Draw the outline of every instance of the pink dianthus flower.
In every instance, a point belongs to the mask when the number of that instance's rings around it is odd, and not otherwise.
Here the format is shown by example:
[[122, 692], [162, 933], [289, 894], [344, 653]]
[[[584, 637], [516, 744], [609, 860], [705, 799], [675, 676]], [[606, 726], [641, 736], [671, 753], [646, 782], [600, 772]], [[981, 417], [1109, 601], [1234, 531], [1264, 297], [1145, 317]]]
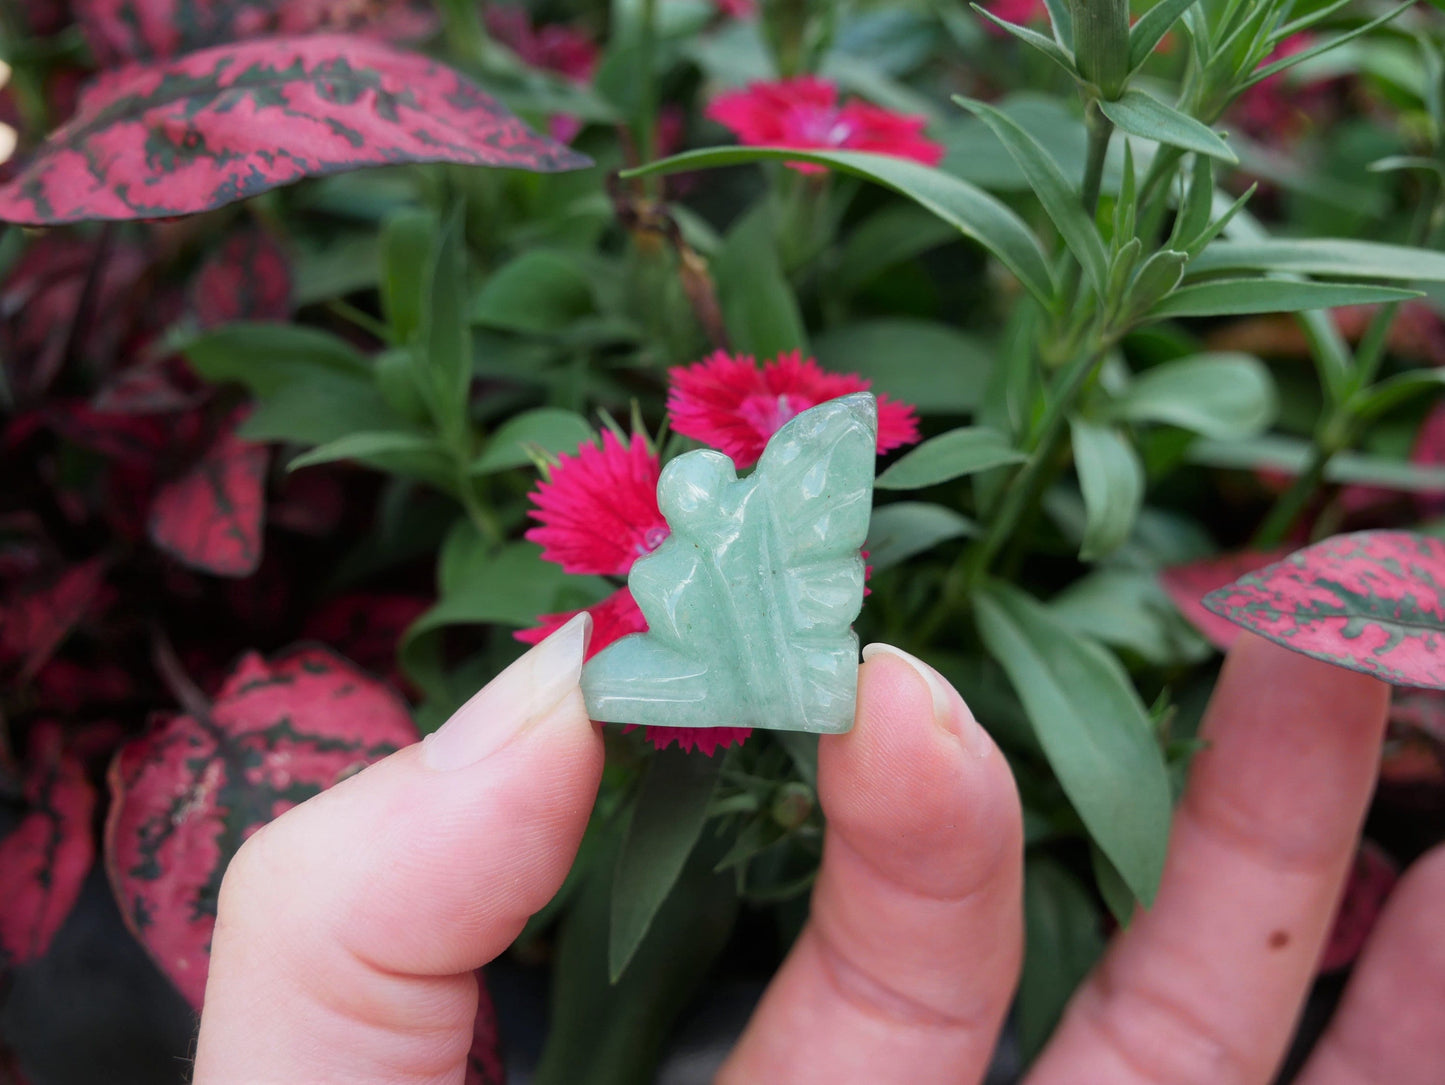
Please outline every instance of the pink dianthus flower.
[[[741, 470], [756, 464], [769, 438], [796, 414], [829, 400], [871, 388], [871, 382], [857, 375], [827, 373], [812, 358], [804, 359], [798, 351], [787, 352], [760, 366], [754, 358], [718, 351], [700, 362], [670, 370], [671, 385], [667, 404], [674, 430], [725, 452]], [[878, 451], [882, 453], [919, 440], [919, 429], [914, 407], [878, 396]]]
[[658, 507], [656, 489], [660, 471], [660, 460], [645, 439], [635, 434], [629, 442], [606, 430], [599, 445], [584, 443], [575, 456], [563, 455], [530, 495], [535, 508], [528, 514], [540, 523], [524, 536], [543, 547], [543, 558], [561, 565], [568, 573], [626, 576], [636, 558], [653, 550], [668, 535], [668, 527]]
[[[855, 99], [839, 104], [836, 85], [811, 75], [773, 82], [752, 82], [746, 90], [723, 93], [708, 105], [705, 115], [729, 128], [744, 145], [809, 149], [846, 149], [884, 154], [935, 165], [944, 157], [944, 147], [922, 136], [926, 118], [901, 114]], [[804, 163], [788, 163], [793, 168], [806, 173], [823, 173], [822, 166]]]

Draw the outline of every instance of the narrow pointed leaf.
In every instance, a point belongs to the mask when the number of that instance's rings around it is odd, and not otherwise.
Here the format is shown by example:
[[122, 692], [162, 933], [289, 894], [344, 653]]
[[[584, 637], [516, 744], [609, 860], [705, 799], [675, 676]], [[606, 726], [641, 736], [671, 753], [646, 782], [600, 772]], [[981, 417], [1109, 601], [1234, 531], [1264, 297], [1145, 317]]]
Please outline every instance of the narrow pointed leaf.
[[1027, 457], [1023, 452], [1011, 446], [1001, 434], [985, 427], [963, 427], [929, 439], [902, 457], [879, 476], [875, 484], [879, 489], [919, 489], [992, 468], [1025, 461]]
[[1045, 306], [1051, 302], [1054, 286], [1052, 272], [1037, 239], [1022, 220], [1004, 204], [973, 185], [946, 172], [903, 159], [859, 152], [750, 147], [709, 149], [687, 152], [623, 173], [624, 177], [664, 174], [760, 161], [799, 161], [822, 165], [874, 181], [916, 202], [994, 253]]
[[1284, 312], [1333, 308], [1342, 306], [1400, 301], [1419, 296], [1417, 292], [1363, 284], [1263, 279], [1224, 279], [1185, 285], [1167, 296], [1146, 314], [1144, 319], [1154, 319]]
[[1202, 354], [1162, 364], [1137, 376], [1114, 404], [1117, 416], [1132, 421], [1160, 422], [1181, 427], [1220, 440], [1257, 436], [1273, 422], [1277, 406], [1274, 385], [1267, 368], [1256, 357], [1235, 353]]
[[1337, 536], [1303, 550], [1208, 595], [1203, 602], [1209, 610], [1283, 646], [1321, 660], [1378, 677], [1393, 684], [1445, 690], [1445, 542], [1427, 536], [1395, 531], [1369, 531]]
[[702, 832], [709, 805], [725, 758], [684, 751], [677, 746], [657, 751], [649, 761], [615, 869], [609, 932], [609, 979], [614, 984], [623, 974], [687, 861]]
[[1182, 279], [1188, 258], [1186, 253], [1164, 248], [1152, 254], [1139, 269], [1129, 290], [1128, 309], [1131, 315], [1146, 312], [1174, 291]]
[[1094, 897], [1057, 860], [1041, 857], [1032, 859], [1026, 864], [1024, 885], [1025, 955], [1015, 1009], [1019, 1043], [1024, 1058], [1031, 1061], [1052, 1033], [1072, 995], [1102, 953], [1104, 941], [1101, 919]]
[[1099, 101], [1099, 108], [1119, 129], [1130, 134], [1223, 160], [1232, 164], [1237, 163], [1237, 157], [1220, 136], [1201, 122], [1136, 89], [1129, 89], [1116, 101]]
[[1187, 271], [1190, 277], [1230, 271], [1278, 272], [1358, 279], [1445, 282], [1445, 253], [1419, 248], [1343, 238], [1272, 238], [1258, 241], [1218, 241], [1208, 246], [1191, 261]]
[[1153, 52], [1185, 10], [1192, 6], [1198, 0], [1159, 0], [1139, 18], [1130, 31], [1129, 50], [1129, 68], [1133, 70], [1141, 66]]
[[262, 825], [369, 764], [417, 740], [407, 705], [389, 688], [323, 648], [292, 648], [269, 661], [249, 653], [229, 676], [204, 719], [184, 714], [163, 719], [121, 749], [110, 767], [111, 804], [105, 830], [105, 858], [112, 888], [127, 926], [192, 1005], [199, 1008], [205, 987], [218, 895], [224, 870], [240, 844]]
[[[1247, 440], [1219, 441], [1204, 439], [1189, 445], [1186, 455], [1191, 462], [1213, 467], [1255, 470], [1264, 469], [1280, 471], [1295, 475], [1305, 470], [1314, 450], [1310, 441], [1277, 436], [1265, 436]], [[1344, 452], [1331, 458], [1325, 470], [1325, 479], [1331, 482], [1360, 484], [1417, 493], [1437, 493], [1445, 490], [1445, 467], [1388, 458], [1376, 455]]]
[[1049, 16], [1052, 31], [1055, 39], [1061, 47], [1071, 53], [1073, 46], [1073, 19], [1069, 0], [1043, 0]]
[[440, 232], [430, 265], [424, 295], [426, 302], [420, 329], [420, 349], [425, 362], [424, 398], [443, 440], [451, 449], [462, 449], [468, 445], [470, 387], [473, 376], [472, 337], [466, 309], [468, 301], [466, 254], [462, 237], [462, 215], [459, 209]]
[[1106, 284], [1108, 258], [1096, 227], [1081, 205], [1079, 194], [1069, 182], [1052, 156], [1024, 129], [1004, 113], [984, 103], [955, 95], [954, 101], [981, 119], [1000, 140], [1018, 165], [1041, 204], [1098, 292], [1103, 293]]
[[627, 585], [647, 621], [648, 632], [625, 636], [597, 654], [583, 669], [582, 689], [592, 719], [663, 727], [752, 727], [830, 733], [847, 731], [853, 723], [858, 657], [857, 638], [850, 627], [862, 603], [864, 563], [859, 552], [868, 530], [876, 440], [876, 404], [864, 393], [831, 400], [795, 416], [770, 439], [754, 472], [740, 481], [730, 458], [711, 449], [687, 453], [669, 462], [658, 484], [658, 501], [672, 533], [654, 550], [633, 564]]
[[1076, 418], [1071, 423], [1074, 457], [1087, 515], [1079, 559], [1089, 561], [1107, 555], [1128, 539], [1142, 504], [1145, 483], [1143, 466], [1127, 437], [1119, 430]]
[[555, 408], [539, 408], [515, 415], [502, 424], [489, 439], [484, 450], [471, 465], [470, 472], [475, 475], [489, 474], [531, 463], [533, 452], [551, 453], [574, 452], [582, 443], [595, 439], [595, 430], [576, 412]]
[[1001, 19], [975, 3], [970, 5], [974, 11], [1011, 35], [1050, 59], [1070, 75], [1078, 78], [1076, 63], [1072, 51], [1064, 48], [1053, 39], [1026, 27]]
[[1242, 89], [1251, 87], [1274, 75], [1287, 70], [1315, 57], [1333, 50], [1389, 22], [1408, 8], [1414, 5], [1415, 0], [1405, 0], [1401, 4], [1382, 15], [1349, 31], [1326, 40], [1300, 52], [1257, 69]]
[[886, 505], [874, 510], [865, 544], [869, 563], [876, 572], [899, 565], [911, 557], [947, 540], [976, 535], [979, 527], [973, 521], [948, 507], [932, 503], [904, 501]]
[[1015, 588], [993, 581], [974, 597], [980, 633], [990, 654], [1002, 666], [1024, 706], [1039, 741], [1062, 786], [1092, 838], [1115, 865], [1133, 892], [1147, 907], [1152, 904], [1162, 871], [1172, 810], [1168, 775], [1145, 709], [1124, 669], [1112, 654], [1059, 621], [1040, 604]]
[[397, 430], [351, 434], [315, 448], [292, 459], [287, 465], [288, 471], [344, 460], [369, 461], [381, 456], [392, 454], [403, 454], [433, 457], [440, 463], [444, 462], [444, 451], [433, 436]]
[[151, 66], [130, 66], [107, 73], [83, 95], [75, 116], [47, 139], [15, 178], [0, 188], [0, 219], [26, 225], [45, 225], [93, 219], [155, 218], [206, 211], [306, 177], [399, 162], [447, 162], [548, 172], [585, 167], [589, 160], [530, 130], [466, 78], [430, 59], [366, 39], [336, 34], [260, 40], [214, 47]]

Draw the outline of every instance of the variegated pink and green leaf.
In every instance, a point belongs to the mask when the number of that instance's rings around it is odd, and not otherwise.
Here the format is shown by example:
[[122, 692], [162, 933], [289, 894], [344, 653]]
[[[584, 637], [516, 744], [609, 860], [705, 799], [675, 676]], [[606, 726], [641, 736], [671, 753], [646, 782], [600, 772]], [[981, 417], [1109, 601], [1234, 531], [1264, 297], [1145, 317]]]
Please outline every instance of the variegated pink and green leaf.
[[0, 187], [0, 219], [26, 225], [47, 225], [85, 220], [158, 218], [206, 211], [306, 177], [387, 164], [434, 162], [552, 172], [589, 166], [590, 160], [535, 132], [459, 73], [433, 60], [357, 36], [317, 35], [255, 40], [203, 50], [163, 63], [129, 66], [104, 75], [84, 94], [74, 117], [49, 137], [15, 179]]
[[1208, 610], [1275, 642], [1309, 656], [1378, 677], [1394, 684], [1445, 690], [1445, 542], [1409, 532], [1373, 531], [1337, 536], [1297, 552], [1204, 597]]
[[108, 773], [112, 799], [105, 830], [105, 862], [126, 923], [191, 1004], [199, 1008], [204, 990], [219, 889], [227, 864], [245, 839], [282, 813], [373, 762], [416, 740], [416, 732], [406, 706], [393, 690], [324, 648], [299, 646], [268, 661], [253, 653], [243, 658], [206, 711], [164, 718], [118, 752]]
[[1217, 615], [1206, 608], [1202, 600], [1207, 594], [1232, 582], [1244, 574], [1256, 571], [1278, 560], [1288, 552], [1284, 548], [1259, 551], [1247, 550], [1217, 555], [1161, 570], [1158, 577], [1161, 585], [1184, 617], [1218, 649], [1226, 652], [1242, 631], [1238, 625]]
[[106, 68], [132, 61], [158, 60], [219, 44], [273, 34], [300, 34], [321, 31], [344, 31], [372, 36], [389, 41], [414, 41], [427, 37], [439, 25], [435, 10], [421, 0], [74, 0], [74, 14], [97, 62]]

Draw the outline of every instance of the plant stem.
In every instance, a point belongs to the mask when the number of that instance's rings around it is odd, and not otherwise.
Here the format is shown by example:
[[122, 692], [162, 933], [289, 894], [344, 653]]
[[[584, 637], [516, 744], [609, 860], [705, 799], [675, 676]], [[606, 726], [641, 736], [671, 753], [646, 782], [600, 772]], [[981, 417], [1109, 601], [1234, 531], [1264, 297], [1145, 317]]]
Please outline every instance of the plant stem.
[[1113, 130], [1113, 125], [1100, 111], [1096, 102], [1090, 102], [1085, 113], [1088, 136], [1085, 170], [1081, 194], [1083, 209], [1092, 220], [1096, 213], [1108, 148]]
[[1275, 503], [1250, 542], [1253, 549], [1267, 549], [1279, 546], [1287, 536], [1298, 517], [1308, 505], [1322, 480], [1324, 472], [1334, 453], [1316, 445], [1306, 470], [1295, 478], [1289, 488]]

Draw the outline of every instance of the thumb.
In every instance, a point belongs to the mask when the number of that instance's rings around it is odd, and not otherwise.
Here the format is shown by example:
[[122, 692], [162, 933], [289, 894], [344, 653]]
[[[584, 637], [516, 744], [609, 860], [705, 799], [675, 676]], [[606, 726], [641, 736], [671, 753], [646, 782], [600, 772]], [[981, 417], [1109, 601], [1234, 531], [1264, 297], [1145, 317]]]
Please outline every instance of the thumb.
[[570, 867], [591, 811], [602, 769], [602, 742], [587, 717], [578, 683], [591, 625], [584, 613], [529, 651], [463, 706], [439, 731], [289, 811], [247, 840], [231, 863], [222, 884], [196, 1062], [196, 1081], [373, 1080], [404, 1082], [458, 1078], [469, 1049], [477, 996], [473, 971], [506, 948], [529, 917], [554, 895]]

